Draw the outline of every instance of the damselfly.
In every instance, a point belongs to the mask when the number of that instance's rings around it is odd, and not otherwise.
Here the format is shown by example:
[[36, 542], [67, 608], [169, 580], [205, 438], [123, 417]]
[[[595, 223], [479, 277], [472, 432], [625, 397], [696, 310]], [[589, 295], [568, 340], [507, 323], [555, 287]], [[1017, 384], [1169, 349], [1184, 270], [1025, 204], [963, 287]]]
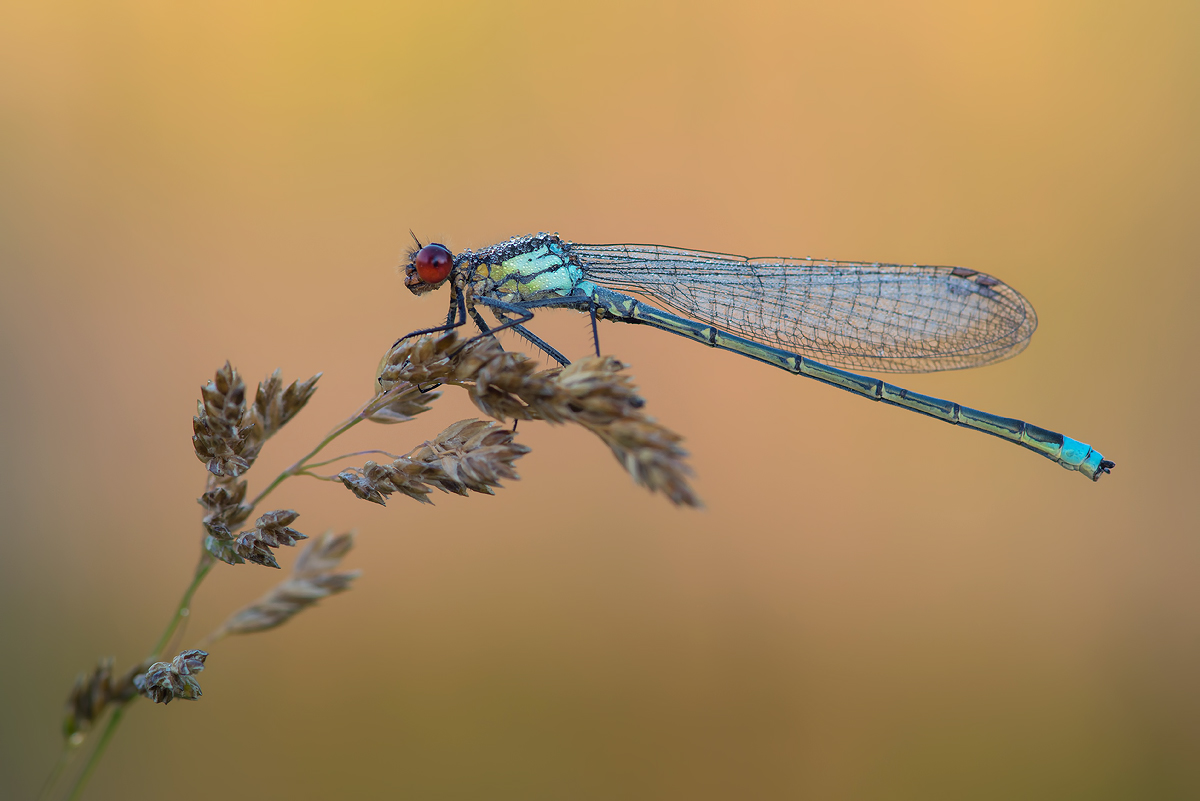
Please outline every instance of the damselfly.
[[[976, 367], [1009, 358], [1025, 348], [1038, 323], [1033, 308], [1022, 295], [994, 277], [966, 268], [774, 258], [758, 259], [662, 246], [629, 244], [577, 245], [545, 232], [454, 255], [439, 243], [413, 248], [406, 269], [406, 287], [419, 296], [449, 281], [453, 292], [445, 325], [416, 332], [425, 333], [462, 326], [469, 315], [484, 335], [509, 328], [564, 366], [569, 360], [525, 327], [537, 308], [570, 308], [590, 313], [598, 356], [596, 319], [645, 324], [779, 367], [860, 395], [1011, 441], [1095, 480], [1115, 466], [1089, 445], [1043, 428], [913, 392], [838, 368], [909, 373]], [[477, 306], [489, 307], [501, 325], [490, 327], [478, 312]], [[677, 311], [683, 318], [624, 293], [632, 292]]]

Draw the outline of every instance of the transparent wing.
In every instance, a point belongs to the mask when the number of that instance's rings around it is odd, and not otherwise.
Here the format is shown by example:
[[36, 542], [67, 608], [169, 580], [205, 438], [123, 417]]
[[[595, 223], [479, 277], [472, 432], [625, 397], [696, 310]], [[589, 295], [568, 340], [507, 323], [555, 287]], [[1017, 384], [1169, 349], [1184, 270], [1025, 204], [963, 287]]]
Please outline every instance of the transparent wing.
[[760, 259], [651, 245], [573, 245], [569, 247], [583, 265], [584, 276], [598, 285], [643, 296], [681, 314], [757, 342], [811, 357], [818, 361], [850, 369], [892, 372], [923, 372], [974, 367], [1005, 359], [1022, 351], [1038, 324], [1031, 304], [1015, 290], [991, 276], [962, 268], [774, 258]]

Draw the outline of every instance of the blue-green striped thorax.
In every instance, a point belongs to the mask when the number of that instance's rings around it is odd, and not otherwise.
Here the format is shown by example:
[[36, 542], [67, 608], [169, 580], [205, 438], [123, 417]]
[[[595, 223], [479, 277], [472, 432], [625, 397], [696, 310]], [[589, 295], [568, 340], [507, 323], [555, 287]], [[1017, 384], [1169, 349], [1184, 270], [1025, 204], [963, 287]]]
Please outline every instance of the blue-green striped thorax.
[[[453, 267], [449, 276], [457, 290], [464, 291], [469, 302], [475, 298], [486, 297], [509, 303], [520, 303], [570, 295], [584, 278], [579, 262], [570, 255], [570, 244], [552, 234], [539, 234], [509, 240], [480, 250], [464, 250], [453, 257]], [[406, 274], [406, 286], [417, 295], [439, 288], [442, 282], [427, 282], [419, 275], [416, 262], [421, 250], [411, 252]]]

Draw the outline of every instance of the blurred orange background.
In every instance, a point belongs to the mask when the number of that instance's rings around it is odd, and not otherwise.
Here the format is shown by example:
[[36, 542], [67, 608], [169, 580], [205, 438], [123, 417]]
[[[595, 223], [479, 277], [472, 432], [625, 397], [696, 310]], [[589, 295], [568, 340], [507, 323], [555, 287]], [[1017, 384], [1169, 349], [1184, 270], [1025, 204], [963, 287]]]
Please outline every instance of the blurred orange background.
[[[39, 3], [9, 3], [0, 26], [0, 390], [3, 398], [0, 739], [0, 797], [32, 797], [59, 754], [61, 705], [77, 672], [112, 654], [121, 670], [146, 655], [188, 580], [197, 555], [203, 468], [188, 442], [198, 389], [227, 358], [253, 383], [278, 365], [288, 380], [325, 371], [315, 398], [249, 473], [252, 493], [369, 396], [377, 358], [398, 335], [442, 319], [446, 296], [413, 298], [396, 270], [413, 233], [459, 250], [546, 229], [580, 242], [652, 242], [739, 253], [962, 265], [1000, 276], [1031, 298], [1042, 322], [1030, 348], [1015, 360], [975, 371], [895, 378], [902, 386], [1048, 427], [1093, 444], [1118, 467], [1097, 485], [1009, 444], [876, 404], [655, 330], [605, 324], [600, 341], [635, 374], [653, 416], [685, 436], [706, 510], [680, 510], [634, 486], [601, 443], [581, 430], [522, 423], [521, 478], [489, 497], [366, 505], [338, 486], [293, 479], [275, 495], [306, 533], [357, 528], [359, 583], [275, 632], [223, 641], [212, 649], [199, 703], [135, 704], [89, 788], [88, 798], [769, 799], [1200, 798], [1200, 540], [1195, 519], [1200, 147], [1200, 4], [1009, 2], [981, 3]], [[185, 648], [282, 577], [275, 570], [218, 568], [197, 595]], [[356, 430], [345, 447], [405, 451], [476, 410], [452, 389], [430, 413], [407, 425]], [[534, 329], [575, 357], [588, 352], [587, 318], [561, 310], [539, 314]]]

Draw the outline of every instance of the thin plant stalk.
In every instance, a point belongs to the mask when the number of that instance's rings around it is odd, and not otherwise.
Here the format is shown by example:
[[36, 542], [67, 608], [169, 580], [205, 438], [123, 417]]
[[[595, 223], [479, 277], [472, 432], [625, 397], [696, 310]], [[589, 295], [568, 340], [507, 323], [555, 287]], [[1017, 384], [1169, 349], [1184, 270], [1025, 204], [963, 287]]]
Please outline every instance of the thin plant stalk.
[[87, 782], [96, 768], [112, 737], [124, 716], [125, 706], [117, 706], [110, 716], [100, 737], [90, 755], [87, 762], [77, 778], [67, 801], [76, 801], [80, 796]]
[[202, 582], [215, 564], [217, 560], [205, 551], [198, 565], [193, 579], [184, 593], [170, 621], [149, 656], [150, 660], [157, 660], [174, 634], [181, 622], [190, 615], [190, 606], [192, 598]]

